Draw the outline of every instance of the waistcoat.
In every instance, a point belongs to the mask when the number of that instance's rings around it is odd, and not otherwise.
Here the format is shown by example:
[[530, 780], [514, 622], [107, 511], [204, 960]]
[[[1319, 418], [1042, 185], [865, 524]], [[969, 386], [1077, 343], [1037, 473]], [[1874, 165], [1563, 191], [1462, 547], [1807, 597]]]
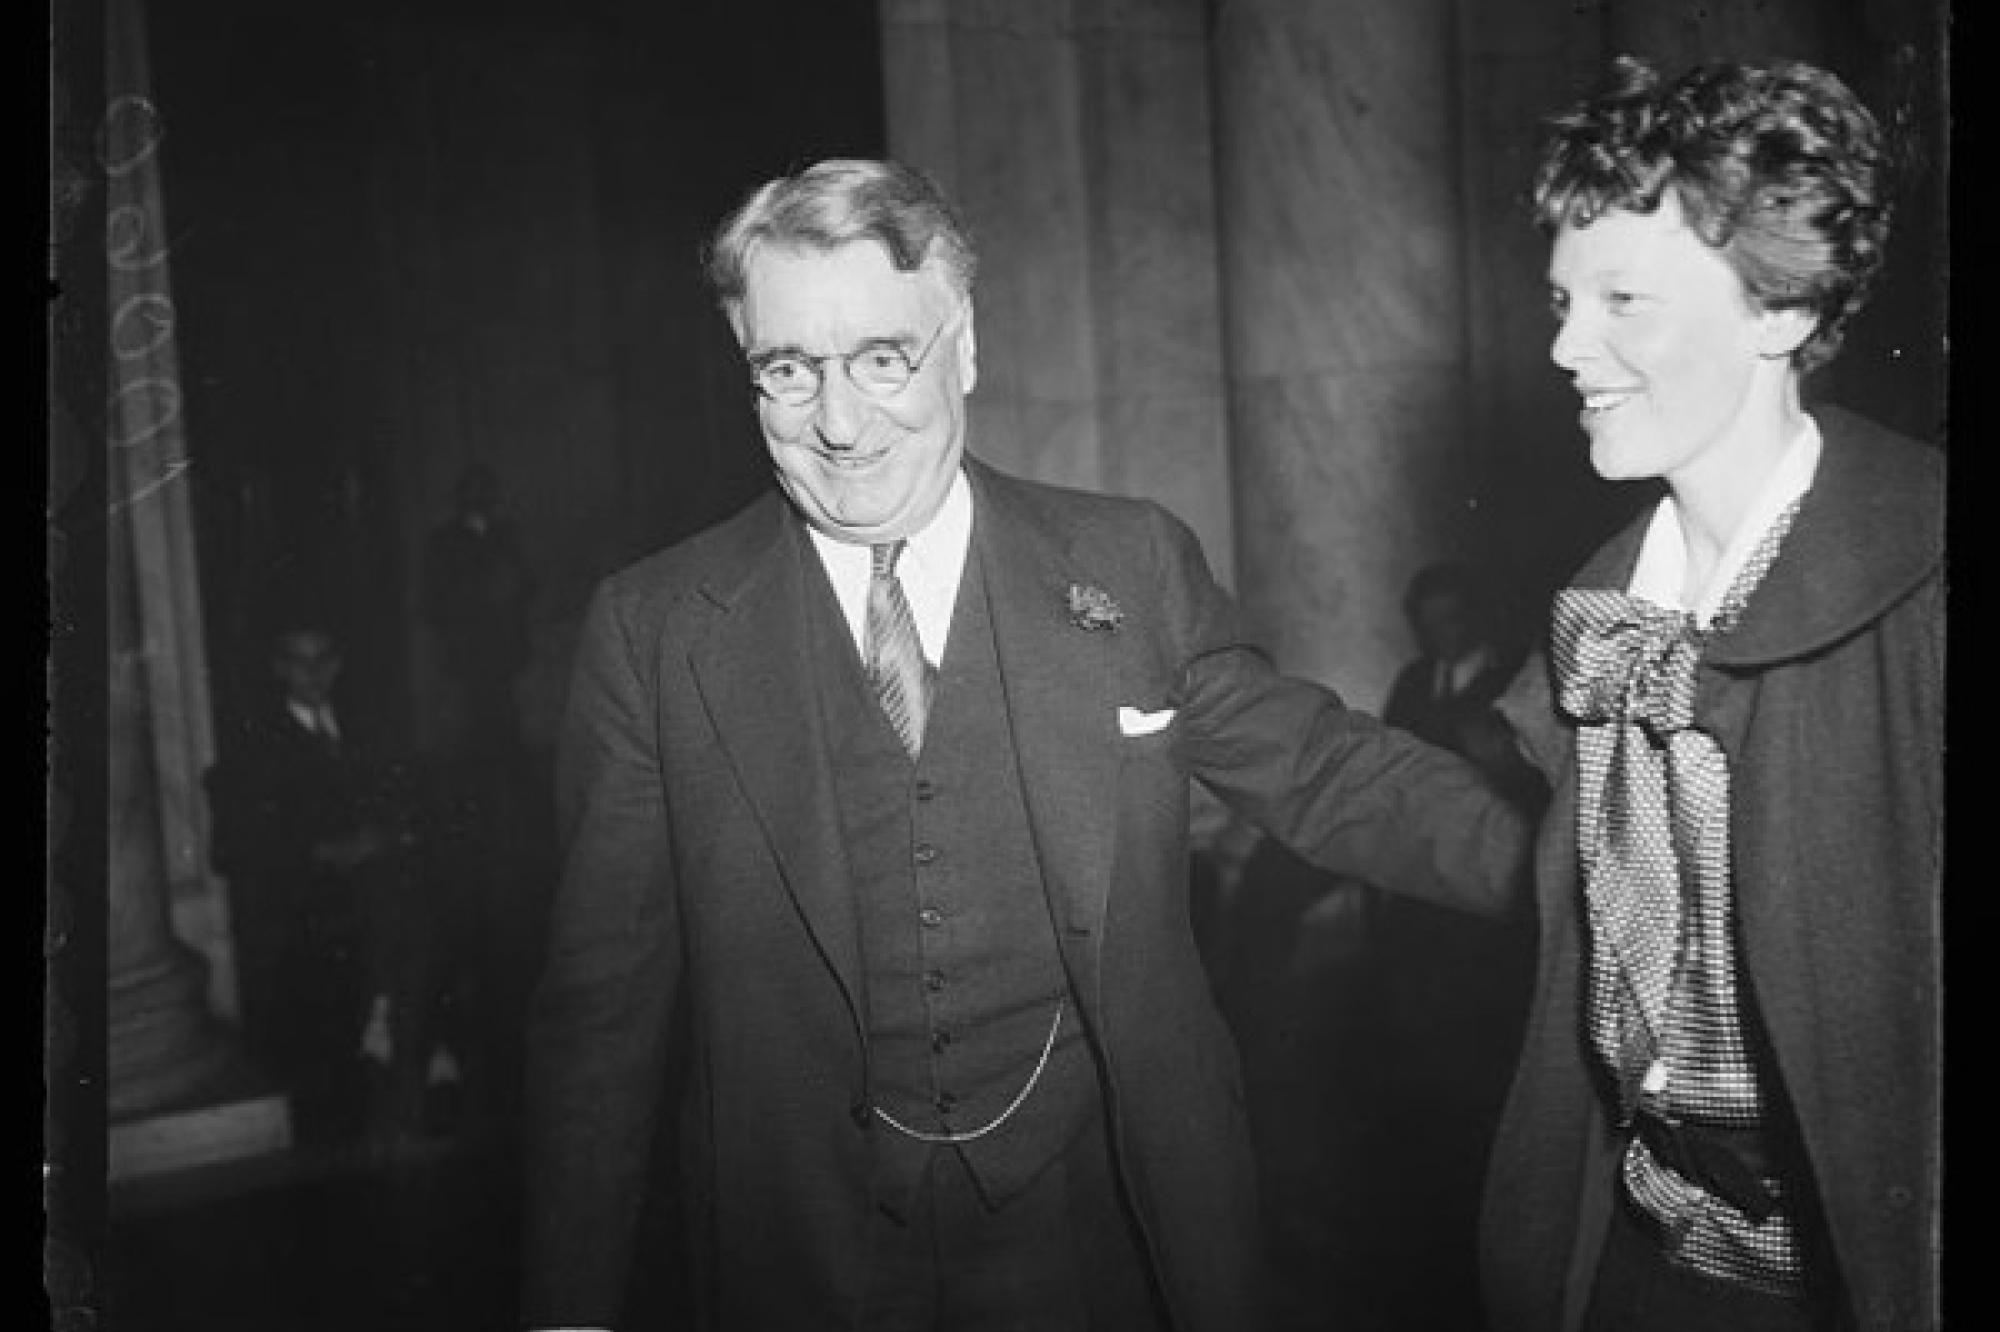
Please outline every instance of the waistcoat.
[[933, 1150], [958, 1150], [987, 1199], [998, 1206], [1027, 1185], [1089, 1122], [1099, 1094], [1079, 1015], [1066, 997], [1066, 979], [1023, 800], [976, 544], [964, 571], [920, 757], [906, 756], [872, 693], [831, 596], [814, 599], [817, 659], [842, 664], [819, 675], [865, 963], [871, 1103], [903, 1125], [927, 1134], [972, 1134], [1000, 1119], [1042, 1065], [1031, 1091], [1002, 1123], [968, 1142], [945, 1146], [916, 1140], [878, 1118], [871, 1127], [878, 1195], [892, 1210], [903, 1210]]

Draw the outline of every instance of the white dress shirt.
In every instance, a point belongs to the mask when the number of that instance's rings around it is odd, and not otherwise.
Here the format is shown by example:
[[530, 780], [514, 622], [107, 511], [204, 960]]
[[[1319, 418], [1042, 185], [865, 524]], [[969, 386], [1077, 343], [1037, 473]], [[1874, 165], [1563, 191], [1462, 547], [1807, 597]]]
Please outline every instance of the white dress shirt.
[[1671, 494], [1661, 501], [1652, 518], [1628, 590], [1630, 594], [1670, 609], [1691, 611], [1702, 628], [1709, 627], [1738, 574], [1781, 512], [1811, 487], [1823, 446], [1817, 426], [1807, 415], [1805, 425], [1775, 464], [1692, 606], [1683, 594], [1687, 561], [1686, 540], [1677, 505]]
[[340, 730], [330, 705], [324, 704], [313, 706], [294, 698], [286, 698], [286, 706], [292, 716], [308, 731], [325, 737], [337, 743], [340, 738]]
[[1464, 693], [1479, 675], [1493, 664], [1496, 655], [1487, 645], [1480, 645], [1455, 660], [1436, 662], [1433, 673], [1433, 697], [1440, 701], [1449, 701]]
[[[909, 538], [895, 568], [913, 615], [926, 660], [935, 668], [942, 662], [959, 585], [969, 548], [973, 513], [969, 484], [962, 469], [954, 478], [939, 509], [928, 524]], [[829, 577], [857, 649], [864, 661], [867, 598], [872, 574], [869, 546], [839, 541], [811, 528], [807, 529]]]

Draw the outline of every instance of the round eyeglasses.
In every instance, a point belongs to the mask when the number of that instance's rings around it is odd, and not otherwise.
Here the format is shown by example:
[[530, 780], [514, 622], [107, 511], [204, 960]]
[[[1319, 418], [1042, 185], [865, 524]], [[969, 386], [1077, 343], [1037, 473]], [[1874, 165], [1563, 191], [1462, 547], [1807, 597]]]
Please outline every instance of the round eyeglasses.
[[850, 382], [863, 393], [876, 398], [891, 398], [907, 387], [964, 308], [962, 304], [946, 317], [914, 358], [900, 343], [888, 340], [871, 341], [852, 351], [816, 356], [793, 350], [775, 351], [750, 360], [753, 387], [773, 401], [788, 406], [802, 406], [815, 401], [823, 389], [825, 363], [840, 362]]

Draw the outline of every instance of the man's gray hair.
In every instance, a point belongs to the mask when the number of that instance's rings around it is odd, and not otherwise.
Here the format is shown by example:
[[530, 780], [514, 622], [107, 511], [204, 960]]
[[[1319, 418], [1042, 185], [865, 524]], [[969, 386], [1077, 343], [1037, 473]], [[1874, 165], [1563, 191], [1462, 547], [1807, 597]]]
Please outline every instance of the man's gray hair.
[[764, 245], [793, 250], [829, 250], [864, 239], [880, 242], [898, 270], [914, 273], [932, 259], [940, 263], [950, 284], [961, 296], [971, 294], [978, 261], [969, 233], [935, 183], [921, 172], [888, 160], [828, 159], [759, 186], [724, 220], [703, 250], [704, 267], [719, 304], [732, 316], [744, 297], [748, 262]]

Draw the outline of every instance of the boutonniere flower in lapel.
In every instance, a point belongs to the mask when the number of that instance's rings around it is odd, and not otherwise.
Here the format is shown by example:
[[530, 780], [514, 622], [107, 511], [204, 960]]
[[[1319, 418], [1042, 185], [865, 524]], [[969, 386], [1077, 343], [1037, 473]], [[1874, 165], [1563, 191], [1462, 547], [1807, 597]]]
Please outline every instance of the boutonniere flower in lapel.
[[1073, 584], [1067, 590], [1067, 606], [1072, 623], [1088, 631], [1104, 630], [1116, 631], [1124, 617], [1124, 612], [1110, 595], [1101, 589], [1093, 586]]

